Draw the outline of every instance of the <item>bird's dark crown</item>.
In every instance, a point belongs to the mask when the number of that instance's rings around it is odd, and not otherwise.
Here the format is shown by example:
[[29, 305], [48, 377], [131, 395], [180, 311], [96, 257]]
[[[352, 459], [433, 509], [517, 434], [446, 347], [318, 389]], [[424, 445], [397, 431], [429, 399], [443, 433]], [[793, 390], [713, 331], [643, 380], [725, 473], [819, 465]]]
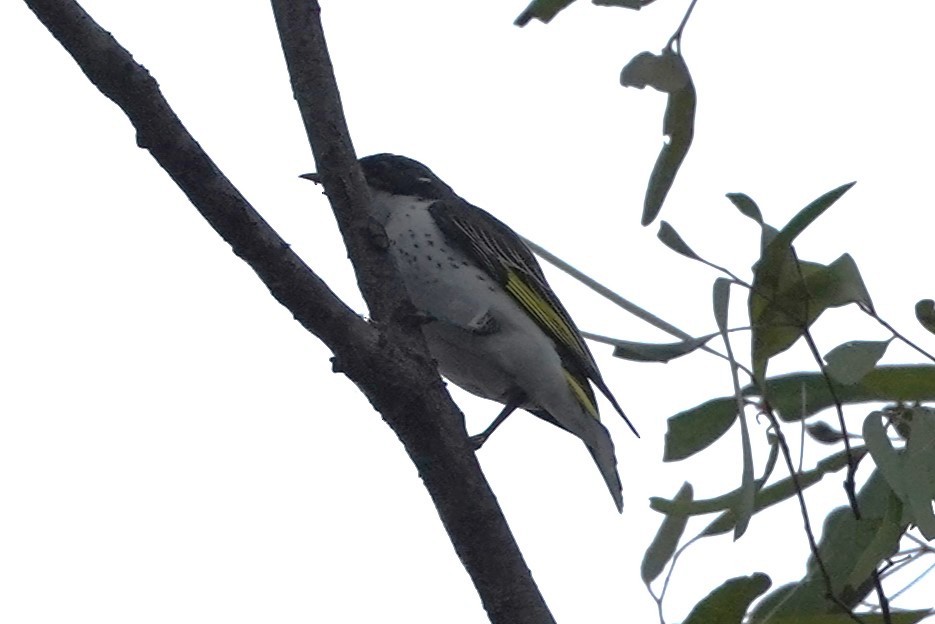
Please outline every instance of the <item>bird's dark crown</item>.
[[436, 176], [429, 168], [417, 161], [400, 155], [382, 153], [364, 157], [359, 160], [364, 175], [368, 184], [371, 188], [397, 195], [413, 196], [425, 199], [445, 199], [454, 195], [453, 190]]

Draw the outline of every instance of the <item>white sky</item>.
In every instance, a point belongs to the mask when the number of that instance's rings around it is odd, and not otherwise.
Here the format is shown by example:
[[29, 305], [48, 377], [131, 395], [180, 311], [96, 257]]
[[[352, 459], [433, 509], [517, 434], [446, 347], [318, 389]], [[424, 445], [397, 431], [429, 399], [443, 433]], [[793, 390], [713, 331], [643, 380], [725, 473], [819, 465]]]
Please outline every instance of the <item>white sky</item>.
[[[0, 246], [3, 297], [0, 334], [0, 622], [343, 622], [386, 621], [471, 623], [486, 621], [478, 600], [402, 447], [350, 382], [330, 372], [329, 352], [270, 297], [252, 271], [235, 257], [136, 141], [126, 117], [97, 91], [21, 2], [0, 4], [4, 91], [0, 149], [5, 194]], [[667, 251], [639, 221], [644, 187], [661, 143], [662, 94], [619, 88], [618, 71], [632, 55], [663, 47], [688, 3], [662, 0], [639, 13], [576, 4], [549, 25], [511, 26], [525, 2], [448, 3], [323, 0], [323, 18], [357, 152], [394, 151], [422, 160], [463, 195], [622, 294], [693, 334], [712, 332], [709, 270]], [[852, 179], [859, 184], [800, 239], [800, 256], [828, 263], [846, 250], [855, 257], [881, 314], [915, 340], [933, 342], [913, 321], [912, 304], [935, 293], [932, 260], [930, 29], [935, 8], [914, 2], [756, 2], [700, 0], [682, 43], [699, 95], [696, 140], [662, 214], [700, 254], [746, 275], [756, 255], [758, 230], [723, 198], [724, 192], [746, 191], [778, 226], [817, 195]], [[626, 364], [594, 346], [605, 376], [643, 436], [636, 441], [606, 404], [604, 410], [620, 456], [626, 509], [619, 517], [581, 443], [525, 414], [513, 417], [480, 453], [480, 459], [546, 600], [559, 622], [651, 622], [656, 608], [639, 583], [639, 562], [662, 517], [647, 508], [649, 495], [671, 497], [687, 477], [701, 498], [723, 493], [739, 483], [739, 438], [734, 434], [688, 463], [661, 464], [666, 417], [731, 389], [727, 365], [704, 354], [664, 366]], [[267, 2], [85, 0], [82, 5], [151, 71], [184, 123], [239, 189], [333, 288], [363, 312], [329, 209], [320, 191], [295, 176], [313, 168]], [[804, 573], [806, 543], [794, 505], [756, 517], [738, 545], [725, 536], [689, 550], [674, 577], [666, 614], [674, 622], [724, 578], [764, 570], [779, 585]], [[553, 284], [584, 329], [634, 340], [667, 341], [664, 336], [553, 271]], [[816, 329], [824, 352], [846, 339], [887, 337], [855, 310], [833, 311]], [[456, 391], [472, 432], [482, 428], [499, 408]], [[817, 516], [844, 500], [837, 474], [808, 495]], [[935, 589], [931, 575], [895, 606], [927, 606]], [[787, 371], [810, 366], [803, 350], [794, 350], [770, 370]], [[893, 347], [885, 362], [919, 361], [911, 352]], [[763, 423], [753, 424], [755, 441], [764, 446]], [[857, 409], [849, 422], [858, 431], [865, 410]]]

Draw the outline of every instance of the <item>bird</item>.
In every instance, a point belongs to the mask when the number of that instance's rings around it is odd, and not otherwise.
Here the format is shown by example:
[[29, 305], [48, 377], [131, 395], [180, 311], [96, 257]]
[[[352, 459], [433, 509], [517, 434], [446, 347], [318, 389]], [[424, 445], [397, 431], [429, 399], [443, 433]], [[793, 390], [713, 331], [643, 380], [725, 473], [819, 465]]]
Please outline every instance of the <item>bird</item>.
[[[461, 198], [423, 163], [401, 155], [379, 153], [358, 160], [371, 195], [371, 216], [384, 227], [394, 260], [414, 306], [425, 320], [422, 329], [430, 352], [441, 375], [470, 393], [505, 405], [502, 410], [485, 430], [469, 439], [477, 451], [501, 423], [517, 409], [523, 409], [581, 439], [597, 465], [619, 512], [623, 512], [622, 489], [613, 442], [607, 429], [601, 423], [592, 383], [607, 399], [635, 434], [639, 435], [603, 379], [597, 365], [578, 328], [546, 280], [538, 261], [519, 235], [493, 215]], [[319, 173], [300, 176], [319, 183]]]

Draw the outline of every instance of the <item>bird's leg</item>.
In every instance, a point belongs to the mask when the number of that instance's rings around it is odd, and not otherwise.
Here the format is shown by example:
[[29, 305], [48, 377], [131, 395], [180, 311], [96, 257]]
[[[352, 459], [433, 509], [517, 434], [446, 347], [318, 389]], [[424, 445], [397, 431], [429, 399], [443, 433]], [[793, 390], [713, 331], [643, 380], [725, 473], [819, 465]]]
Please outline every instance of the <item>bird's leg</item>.
[[503, 409], [489, 426], [481, 433], [470, 437], [469, 439], [475, 451], [481, 448], [492, 433], [504, 422], [506, 418], [522, 404], [526, 400], [526, 396], [524, 392], [520, 390], [514, 390], [508, 396], [507, 402]]

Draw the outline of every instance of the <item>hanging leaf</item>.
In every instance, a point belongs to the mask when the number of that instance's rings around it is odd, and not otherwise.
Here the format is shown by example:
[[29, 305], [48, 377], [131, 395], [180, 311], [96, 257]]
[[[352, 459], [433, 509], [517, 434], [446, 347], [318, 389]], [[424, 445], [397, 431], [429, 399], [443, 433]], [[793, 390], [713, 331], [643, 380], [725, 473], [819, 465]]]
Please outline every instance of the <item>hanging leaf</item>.
[[831, 427], [826, 422], [817, 422], [806, 425], [806, 433], [813, 439], [822, 444], [836, 444], [844, 440], [843, 433]]
[[873, 306], [855, 263], [848, 254], [844, 254], [828, 266], [797, 260], [790, 249], [774, 248], [774, 243], [770, 243], [771, 255], [768, 261], [755, 266], [753, 286], [749, 300], [752, 329], [754, 372], [759, 380], [764, 375], [767, 360], [791, 347], [804, 333], [807, 328], [828, 308], [854, 303], [870, 311]]
[[736, 577], [728, 580], [708, 594], [705, 598], [694, 607], [682, 624], [741, 624], [744, 616], [751, 603], [762, 594], [768, 590], [772, 583], [770, 578], [765, 574], [759, 572], [747, 577]]
[[663, 124], [663, 133], [666, 138], [650, 177], [644, 201], [644, 207], [641, 222], [644, 226], [649, 224], [657, 217], [693, 139], [696, 102], [696, 92], [686, 63], [679, 53], [668, 46], [659, 56], [645, 51], [634, 57], [621, 71], [620, 81], [623, 86], [641, 88], [650, 86], [668, 94], [668, 99]]
[[[879, 366], [865, 376], [860, 382], [846, 387], [831, 380], [833, 395], [824, 376], [819, 373], [793, 373], [768, 379], [764, 386], [772, 408], [784, 422], [792, 422], [807, 418], [835, 405], [834, 396], [844, 405], [878, 402], [894, 403], [935, 401], [935, 365], [912, 365], [908, 366]], [[736, 401], [732, 395], [709, 400], [700, 405], [683, 411], [669, 418], [666, 442], [666, 461], [676, 461], [689, 456], [713, 443], [730, 428], [736, 417]], [[750, 400], [761, 396], [758, 385], [750, 384], [742, 389], [743, 396]]]
[[826, 372], [837, 382], [846, 385], [852, 385], [858, 382], [873, 369], [885, 353], [891, 341], [851, 341], [838, 346], [824, 356], [826, 364]]
[[924, 299], [916, 303], [915, 310], [916, 318], [925, 329], [934, 334], [935, 334], [935, 302], [931, 299]]
[[[735, 506], [740, 494], [739, 488], [726, 494], [708, 499], [679, 502], [658, 497], [650, 497], [650, 508], [660, 513], [693, 516], [726, 511], [705, 530], [706, 535], [720, 534], [734, 529], [733, 514], [730, 509]], [[848, 463], [847, 452], [843, 450], [818, 462], [815, 468], [797, 473], [798, 483], [803, 490], [821, 481], [824, 476], [847, 467]], [[756, 492], [754, 510], [759, 511], [789, 498], [795, 495], [795, 484], [791, 476]], [[851, 452], [858, 463], [868, 452], [864, 446], [852, 448]]]
[[[767, 363], [769, 359], [792, 346], [815, 319], [828, 307], [845, 304], [843, 299], [850, 298], [870, 307], [869, 298], [853, 263], [840, 259], [828, 267], [798, 260], [792, 247], [792, 241], [851, 187], [852, 183], [837, 188], [823, 195], [801, 210], [778, 233], [763, 227], [764, 242], [760, 259], [754, 267], [754, 276], [748, 304], [752, 328], [752, 360], [755, 379], [762, 383], [765, 379]], [[859, 282], [860, 293], [853, 292], [858, 289], [855, 282]]]
[[720, 333], [725, 341], [728, 339], [727, 333], [730, 291], [731, 281], [725, 278], [716, 278], [713, 288], [713, 305], [716, 324]]
[[[803, 491], [812, 485], [816, 484], [827, 474], [838, 471], [848, 466], [848, 455], [846, 449], [826, 458], [818, 463], [814, 469], [798, 473], [797, 478], [788, 477], [757, 492], [754, 501], [754, 514], [764, 509], [795, 496], [797, 486]], [[710, 536], [725, 533], [733, 529], [736, 523], [735, 514], [731, 508], [719, 515], [703, 532], [703, 535]], [[865, 447], [851, 448], [851, 454], [857, 463], [865, 456], [867, 451]], [[735, 491], [735, 495], [739, 496], [739, 491]]]
[[[641, 577], [645, 585], [649, 585], [663, 570], [674, 554], [685, 529], [688, 517], [683, 515], [669, 514], [663, 520], [655, 537], [645, 553], [641, 566]], [[678, 503], [691, 502], [693, 495], [691, 483], [685, 482], [676, 495], [674, 501]]]
[[824, 194], [813, 201], [795, 215], [780, 232], [774, 243], [778, 246], [787, 247], [791, 245], [795, 238], [799, 235], [856, 183], [852, 182], [840, 186]]
[[668, 419], [663, 461], [677, 461], [688, 457], [712, 444], [731, 428], [737, 416], [736, 404], [732, 396], [730, 400], [716, 399], [705, 403], [695, 408], [676, 414]]
[[561, 11], [569, 6], [575, 0], [533, 0], [514, 21], [514, 25], [522, 27], [534, 18], [539, 20], [544, 23], [548, 23]]
[[903, 460], [903, 468], [906, 478], [904, 482], [906, 497], [904, 501], [912, 512], [912, 519], [927, 540], [935, 540], [935, 514], [933, 510], [932, 503], [935, 498], [935, 410], [923, 407], [914, 407], [909, 410], [909, 432]]
[[736, 505], [732, 509], [734, 516], [734, 529], [733, 540], [737, 540], [744, 534], [755, 511], [755, 502], [756, 484], [753, 472], [752, 450], [749, 432], [745, 416], [740, 414], [742, 450], [742, 474], [741, 485]]
[[[908, 526], [900, 511], [901, 503], [877, 469], [861, 489], [857, 497], [862, 516], [858, 521], [849, 506], [838, 507], [827, 516], [819, 544], [819, 555], [831, 581], [831, 590], [840, 603], [855, 609], [873, 588], [872, 573], [884, 561], [897, 551], [900, 539]], [[839, 604], [828, 599], [828, 586], [816, 560], [812, 557], [808, 561], [806, 577], [795, 583], [781, 587], [759, 602], [750, 619], [751, 624], [797, 623], [824, 620], [810, 618], [841, 613]]]
[[[527, 7], [514, 21], [514, 25], [521, 27], [526, 25], [533, 19], [537, 19], [547, 24], [561, 11], [571, 4], [575, 0], [533, 0]], [[654, 0], [592, 0], [593, 4], [599, 6], [612, 6], [638, 10], [647, 5], [651, 4]]]
[[[736, 503], [732, 508], [735, 520], [733, 537], [736, 542], [745, 532], [754, 512], [754, 502], [757, 485], [754, 478], [752, 451], [749, 430], [743, 410], [744, 397], [740, 394], [739, 383], [736, 379], [736, 364], [731, 356], [732, 375], [734, 376], [735, 396], [741, 429], [742, 459], [742, 466], [741, 485]], [[729, 347], [727, 331], [730, 289], [730, 281], [724, 278], [719, 278], [714, 282], [713, 293], [713, 304], [716, 323], [724, 341]], [[728, 347], [728, 355], [732, 351]]]
[[[860, 382], [847, 386], [832, 381], [833, 392], [843, 404], [857, 404], [869, 402], [919, 402], [935, 400], [935, 365], [914, 365], [910, 366], [879, 366], [863, 377]], [[834, 397], [829, 389], [827, 380], [820, 373], [794, 373], [772, 378], [766, 382], [766, 393], [773, 408], [784, 421], [796, 421], [813, 415], [823, 410], [834, 406]], [[754, 385], [744, 387], [744, 396], [757, 396], [757, 391]], [[720, 400], [728, 401], [728, 396]]]
[[748, 195], [741, 193], [728, 193], [726, 196], [742, 214], [762, 225], [764, 223], [760, 209], [754, 201]]
[[632, 361], [657, 362], [664, 363], [693, 352], [703, 346], [717, 334], [711, 334], [706, 336], [670, 343], [659, 344], [655, 343], [643, 343], [618, 340], [613, 341], [615, 348], [613, 353], [614, 357]]
[[634, 10], [638, 10], [650, 4], [655, 0], [592, 0], [592, 4], [599, 6], [615, 6]]
[[702, 260], [684, 241], [671, 225], [665, 221], [661, 221], [657, 237], [660, 241], [675, 252], [694, 260]]

